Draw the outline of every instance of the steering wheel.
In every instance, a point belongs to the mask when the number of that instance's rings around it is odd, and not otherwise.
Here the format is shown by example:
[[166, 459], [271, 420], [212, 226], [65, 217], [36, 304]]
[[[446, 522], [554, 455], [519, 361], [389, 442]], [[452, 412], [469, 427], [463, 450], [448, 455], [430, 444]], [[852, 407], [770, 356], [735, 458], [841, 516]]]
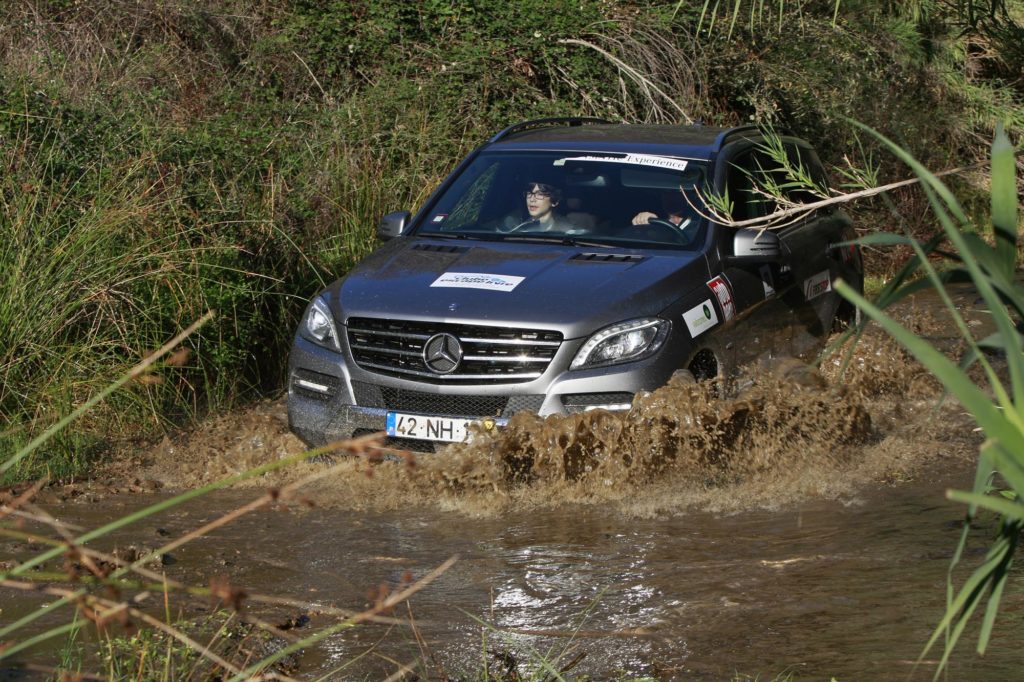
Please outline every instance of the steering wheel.
[[532, 224], [536, 224], [538, 221], [532, 218], [518, 224], [513, 227], [503, 231], [505, 234], [516, 232], [525, 227]]
[[660, 233], [671, 233], [671, 242], [683, 245], [687, 244], [691, 240], [681, 231], [688, 223], [684, 221], [683, 225], [676, 225], [670, 221], [658, 218], [650, 218], [646, 224], [633, 226], [636, 228], [649, 227], [656, 227]]

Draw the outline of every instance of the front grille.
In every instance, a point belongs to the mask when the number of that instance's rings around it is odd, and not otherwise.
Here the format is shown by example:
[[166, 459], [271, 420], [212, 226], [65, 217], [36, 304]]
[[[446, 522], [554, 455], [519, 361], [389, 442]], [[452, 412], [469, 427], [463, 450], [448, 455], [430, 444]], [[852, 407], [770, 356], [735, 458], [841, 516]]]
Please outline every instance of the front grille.
[[504, 414], [501, 416], [509, 417], [520, 411], [527, 411], [538, 412], [543, 404], [545, 395], [516, 395], [510, 396]]
[[[399, 321], [370, 318], [350, 318], [348, 322], [348, 341], [354, 360], [359, 367], [371, 372], [439, 384], [494, 383], [515, 383], [529, 381], [542, 375], [555, 355], [562, 340], [562, 334], [554, 331], [425, 322]], [[463, 355], [454, 369], [444, 367], [447, 373], [436, 373], [424, 361], [424, 346], [431, 338], [440, 333], [450, 334], [458, 340]]]
[[388, 410], [413, 412], [451, 416], [501, 416], [509, 399], [504, 396], [476, 396], [438, 395], [385, 387], [380, 390], [385, 404]]
[[379, 408], [393, 411], [455, 417], [477, 417], [496, 416], [507, 417], [521, 410], [539, 410], [543, 402], [544, 395], [504, 396], [476, 395], [455, 395], [437, 394], [391, 387], [382, 387], [355, 380], [352, 384], [357, 406]]

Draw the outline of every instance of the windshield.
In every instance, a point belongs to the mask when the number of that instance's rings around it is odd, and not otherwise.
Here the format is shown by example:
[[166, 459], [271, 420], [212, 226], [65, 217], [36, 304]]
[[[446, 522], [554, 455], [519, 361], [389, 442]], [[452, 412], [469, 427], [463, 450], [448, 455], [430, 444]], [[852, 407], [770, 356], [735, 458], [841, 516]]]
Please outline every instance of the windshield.
[[540, 152], [493, 152], [480, 154], [437, 201], [418, 229], [418, 234], [482, 239], [570, 241], [612, 246], [694, 248], [702, 241], [703, 220], [693, 206], [700, 206], [695, 189], [703, 186], [706, 164], [702, 162], [648, 154]]

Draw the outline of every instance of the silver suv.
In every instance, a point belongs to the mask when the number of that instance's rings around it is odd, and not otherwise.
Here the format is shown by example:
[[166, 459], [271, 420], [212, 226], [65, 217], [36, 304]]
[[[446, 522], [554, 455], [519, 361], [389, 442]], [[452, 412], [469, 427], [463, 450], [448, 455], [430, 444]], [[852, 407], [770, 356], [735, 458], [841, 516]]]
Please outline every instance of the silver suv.
[[[383, 216], [377, 234], [386, 243], [347, 275], [320, 292], [306, 308], [290, 356], [288, 408], [292, 430], [313, 445], [384, 430], [397, 446], [430, 451], [436, 442], [463, 440], [472, 421], [500, 427], [516, 411], [529, 410], [542, 415], [628, 409], [636, 392], [658, 388], [681, 370], [703, 380], [726, 375], [741, 365], [772, 355], [810, 356], [837, 322], [853, 312], [832, 289], [837, 277], [861, 288], [863, 266], [858, 248], [840, 244], [854, 238], [849, 219], [838, 210], [822, 209], [776, 232], [729, 228], [713, 221], [701, 201], [710, 191], [729, 198], [735, 221], [761, 216], [775, 209], [772, 200], [756, 188], [757, 175], [772, 167], [759, 129], [630, 125], [578, 118], [533, 120], [507, 127], [464, 159], [414, 216], [404, 211]], [[785, 152], [823, 183], [825, 174], [812, 148], [803, 140], [782, 136]]]

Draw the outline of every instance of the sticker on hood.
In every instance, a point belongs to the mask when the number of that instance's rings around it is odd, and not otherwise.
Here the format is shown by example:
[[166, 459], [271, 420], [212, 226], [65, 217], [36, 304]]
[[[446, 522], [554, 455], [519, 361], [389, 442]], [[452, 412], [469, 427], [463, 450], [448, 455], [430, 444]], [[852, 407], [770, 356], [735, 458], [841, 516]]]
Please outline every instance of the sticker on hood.
[[695, 338], [704, 332], [713, 327], [718, 323], [718, 317], [710, 299], [708, 299], [682, 314], [683, 318], [692, 337]]
[[809, 301], [832, 290], [829, 271], [825, 270], [805, 280], [803, 288], [805, 296], [805, 299]]
[[707, 285], [716, 296], [723, 311], [723, 316], [726, 322], [735, 317], [735, 307], [732, 290], [728, 282], [723, 276], [720, 275], [707, 282]]
[[434, 287], [457, 288], [467, 288], [509, 292], [515, 289], [525, 278], [520, 276], [514, 276], [479, 273], [449, 272], [441, 275], [429, 286]]
[[634, 154], [630, 153], [622, 157], [609, 157], [593, 156], [571, 157], [556, 160], [552, 165], [557, 166], [563, 166], [567, 161], [580, 162], [590, 162], [619, 163], [661, 168], [680, 171], [686, 170], [689, 162], [681, 159], [645, 154]]

